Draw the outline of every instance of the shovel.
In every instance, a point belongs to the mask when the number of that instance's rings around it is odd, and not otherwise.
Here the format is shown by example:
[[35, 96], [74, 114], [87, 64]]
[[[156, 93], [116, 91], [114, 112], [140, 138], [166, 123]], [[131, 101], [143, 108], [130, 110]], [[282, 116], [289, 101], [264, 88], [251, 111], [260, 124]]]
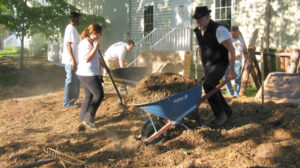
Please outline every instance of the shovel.
[[111, 73], [110, 73], [106, 63], [100, 50], [98, 50], [100, 57], [99, 57], [105, 66], [104, 67], [110, 78], [110, 80], [111, 80], [116, 91], [120, 100], [120, 104], [123, 105], [124, 105], [122, 101], [122, 98], [119, 92], [119, 90], [118, 90], [113, 78], [112, 77]]

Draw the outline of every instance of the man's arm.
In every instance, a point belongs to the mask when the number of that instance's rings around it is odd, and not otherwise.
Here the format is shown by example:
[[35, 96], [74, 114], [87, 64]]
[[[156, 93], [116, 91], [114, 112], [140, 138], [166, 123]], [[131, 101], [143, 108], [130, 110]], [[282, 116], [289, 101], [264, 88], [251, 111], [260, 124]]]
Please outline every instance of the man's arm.
[[73, 54], [72, 47], [71, 46], [72, 42], [67, 42], [66, 45], [67, 51], [70, 56], [72, 60], [72, 70], [76, 70], [77, 69], [77, 65], [76, 60]]
[[226, 39], [228, 40], [224, 40], [221, 44], [228, 50], [228, 56], [230, 69], [228, 75], [227, 79], [228, 78], [230, 80], [235, 79], [236, 75], [234, 70], [235, 58], [235, 51], [233, 46], [232, 43], [231, 39]]
[[125, 67], [126, 63], [125, 57], [126, 51], [121, 52], [123, 53], [118, 53], [121, 55], [118, 56], [119, 62], [119, 64], [121, 68]]

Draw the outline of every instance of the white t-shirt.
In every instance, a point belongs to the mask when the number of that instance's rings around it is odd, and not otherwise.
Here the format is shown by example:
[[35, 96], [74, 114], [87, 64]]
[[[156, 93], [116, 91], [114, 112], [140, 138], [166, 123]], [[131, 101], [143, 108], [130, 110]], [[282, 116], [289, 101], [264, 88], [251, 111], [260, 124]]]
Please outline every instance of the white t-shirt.
[[216, 36], [219, 43], [220, 44], [224, 41], [231, 38], [231, 35], [227, 28], [221, 25], [219, 26], [218, 27], [216, 31]]
[[236, 57], [236, 61], [241, 61], [243, 58], [243, 52], [244, 46], [242, 38], [239, 36], [236, 38], [232, 38], [232, 43], [235, 50], [235, 55], [239, 55], [240, 57], [238, 60]]
[[99, 60], [99, 54], [100, 53], [96, 52], [93, 58], [88, 62], [85, 61], [86, 56], [90, 53], [93, 48], [92, 44], [87, 40], [89, 39], [83, 39], [85, 40], [81, 40], [78, 47], [78, 64], [76, 74], [80, 76], [97, 76], [99, 73], [99, 67], [100, 69]]
[[73, 54], [76, 60], [77, 63], [78, 61], [77, 57], [78, 55], [78, 44], [80, 40], [79, 37], [79, 35], [76, 28], [72, 24], [68, 24], [65, 30], [64, 39], [63, 51], [62, 58], [62, 64], [72, 64], [72, 60], [71, 57], [68, 52], [66, 46], [68, 42], [71, 42], [71, 46]]
[[104, 54], [107, 59], [112, 61], [119, 60], [124, 60], [124, 59], [126, 52], [125, 45], [127, 44], [124, 42], [118, 42], [112, 45], [106, 50], [105, 54]]

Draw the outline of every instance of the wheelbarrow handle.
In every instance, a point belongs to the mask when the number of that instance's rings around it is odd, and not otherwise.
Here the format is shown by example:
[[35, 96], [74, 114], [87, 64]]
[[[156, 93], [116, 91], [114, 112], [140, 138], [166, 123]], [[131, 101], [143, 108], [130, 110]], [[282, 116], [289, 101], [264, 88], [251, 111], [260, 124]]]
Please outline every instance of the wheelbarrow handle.
[[110, 73], [106, 63], [100, 50], [98, 48], [98, 50], [100, 57], [99, 57], [105, 66], [104, 67], [109, 76], [111, 81], [112, 81], [114, 87], [120, 100], [120, 104], [123, 105], [122, 97], [121, 96], [119, 92], [119, 90], [118, 90], [113, 78], [112, 77], [111, 73]]
[[213, 89], [207, 93], [202, 97], [201, 98], [197, 103], [196, 105], [198, 106], [207, 99], [214, 94], [220, 89], [229, 81], [230, 81], [228, 78], [227, 79], [223, 81], [223, 82], [219, 84]]

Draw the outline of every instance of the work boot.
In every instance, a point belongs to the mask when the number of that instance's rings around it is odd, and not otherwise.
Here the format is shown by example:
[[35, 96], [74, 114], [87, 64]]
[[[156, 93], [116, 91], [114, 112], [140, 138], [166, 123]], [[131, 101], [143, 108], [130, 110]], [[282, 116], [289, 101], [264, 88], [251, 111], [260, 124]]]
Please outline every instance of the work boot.
[[216, 120], [213, 121], [213, 124], [216, 126], [220, 126], [224, 124], [226, 123], [224, 122], [226, 122], [228, 118], [226, 114], [224, 112], [220, 114], [216, 119]]

